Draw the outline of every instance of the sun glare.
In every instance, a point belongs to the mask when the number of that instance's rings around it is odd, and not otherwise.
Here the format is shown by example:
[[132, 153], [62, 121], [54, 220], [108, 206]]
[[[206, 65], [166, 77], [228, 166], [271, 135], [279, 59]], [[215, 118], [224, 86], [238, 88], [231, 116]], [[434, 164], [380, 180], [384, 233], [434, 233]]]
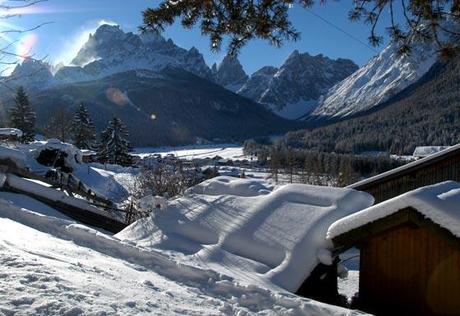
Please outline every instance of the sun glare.
[[32, 54], [33, 47], [37, 44], [38, 40], [38, 35], [35, 33], [28, 33], [21, 38], [17, 45], [16, 50], [16, 54], [23, 60], [26, 58], [31, 56]]

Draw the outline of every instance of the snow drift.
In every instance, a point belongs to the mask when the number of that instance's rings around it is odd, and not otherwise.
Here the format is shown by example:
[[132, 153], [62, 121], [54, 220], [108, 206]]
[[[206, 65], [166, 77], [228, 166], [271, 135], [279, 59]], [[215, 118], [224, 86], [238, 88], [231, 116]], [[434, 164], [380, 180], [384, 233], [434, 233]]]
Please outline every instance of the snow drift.
[[319, 262], [330, 264], [328, 249], [332, 246], [326, 238], [327, 229], [334, 221], [372, 205], [373, 199], [369, 194], [349, 189], [324, 187], [296, 184], [285, 185], [273, 188], [263, 182], [229, 177], [218, 177], [202, 183], [190, 189], [185, 196], [172, 201], [164, 211], [157, 212], [149, 218], [140, 220], [116, 235], [120, 239], [129, 241], [141, 246], [167, 250], [188, 261], [192, 261], [250, 282], [255, 279], [269, 286], [296, 291]]
[[3, 195], [0, 199], [0, 273], [0, 310], [2, 314], [59, 315], [135, 315], [139, 314], [172, 315], [255, 315], [261, 313], [265, 315], [349, 315], [354, 312], [295, 296], [285, 292], [274, 292], [255, 285], [243, 285], [229, 277], [208, 269], [203, 269], [175, 262], [158, 251], [142, 249], [69, 220], [54, 217], [55, 212], [45, 212], [41, 214], [16, 206], [14, 201], [6, 202]]

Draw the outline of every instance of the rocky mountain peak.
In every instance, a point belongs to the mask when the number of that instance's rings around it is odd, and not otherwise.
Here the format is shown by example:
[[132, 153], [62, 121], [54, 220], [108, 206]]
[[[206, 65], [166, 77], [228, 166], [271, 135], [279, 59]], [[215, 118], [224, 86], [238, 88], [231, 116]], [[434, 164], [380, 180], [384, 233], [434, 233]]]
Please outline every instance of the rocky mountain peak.
[[195, 47], [188, 50], [179, 47], [170, 39], [166, 41], [161, 35], [150, 33], [139, 34], [125, 33], [118, 25], [101, 25], [88, 39], [71, 63], [78, 67], [63, 67], [55, 74], [62, 82], [75, 82], [99, 79], [109, 75], [129, 70], [143, 70], [160, 71], [167, 67], [175, 67], [186, 70], [206, 79], [212, 79], [211, 71], [205, 62], [203, 57]]
[[19, 65], [18, 63], [9, 78], [9, 84], [14, 87], [19, 85], [26, 86], [32, 88], [36, 88], [40, 86], [49, 86], [53, 80], [53, 76], [51, 70], [51, 66], [47, 63], [43, 61], [30, 58], [25, 58]]
[[212, 69], [215, 82], [234, 92], [238, 90], [245, 84], [248, 79], [248, 76], [245, 72], [241, 64], [237, 58], [229, 55], [227, 55], [217, 67], [215, 63], [212, 68]]
[[308, 53], [301, 53], [295, 49], [288, 57], [279, 69], [271, 67], [267, 68], [265, 67], [254, 73], [248, 81], [238, 92], [243, 95], [253, 99], [265, 105], [276, 113], [286, 118], [293, 119], [298, 118], [313, 110], [321, 96], [327, 92], [332, 86], [354, 72], [358, 67], [351, 60], [341, 59], [334, 60], [322, 55], [313, 56]]

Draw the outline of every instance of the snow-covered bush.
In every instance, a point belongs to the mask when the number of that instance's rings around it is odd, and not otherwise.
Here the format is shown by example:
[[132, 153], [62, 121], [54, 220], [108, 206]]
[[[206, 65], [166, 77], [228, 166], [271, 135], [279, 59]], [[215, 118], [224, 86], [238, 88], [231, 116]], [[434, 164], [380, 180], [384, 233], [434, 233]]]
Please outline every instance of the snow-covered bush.
[[203, 180], [203, 176], [200, 170], [193, 168], [185, 168], [179, 161], [172, 162], [160, 162], [154, 165], [144, 166], [141, 169], [135, 181], [134, 197], [141, 198], [147, 196], [154, 196], [173, 197], [183, 193], [188, 188], [198, 183]]

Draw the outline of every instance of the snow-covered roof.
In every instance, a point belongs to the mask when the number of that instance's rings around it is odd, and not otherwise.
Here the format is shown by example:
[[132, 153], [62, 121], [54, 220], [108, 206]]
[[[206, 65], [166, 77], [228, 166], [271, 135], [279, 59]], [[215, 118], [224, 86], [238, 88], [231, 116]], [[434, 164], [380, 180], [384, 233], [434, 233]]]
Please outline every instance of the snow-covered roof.
[[415, 209], [424, 216], [442, 227], [448, 230], [457, 237], [460, 237], [460, 183], [452, 181], [448, 181], [424, 187], [411, 191], [358, 212], [341, 219], [332, 224], [328, 230], [327, 237], [331, 239], [367, 224], [396, 213], [400, 210], [410, 207]]
[[23, 133], [20, 129], [12, 128], [0, 128], [0, 135], [3, 136], [9, 136], [22, 137]]
[[441, 151], [449, 148], [451, 146], [419, 146], [415, 148], [413, 155], [415, 157], [426, 157], [432, 155]]
[[190, 189], [185, 196], [172, 201], [164, 211], [159, 211], [149, 218], [139, 220], [115, 236], [142, 246], [180, 252], [187, 255], [187, 261], [194, 260], [214, 269], [229, 269], [221, 272], [232, 274], [247, 280], [259, 278], [270, 284], [295, 292], [319, 262], [331, 264], [332, 260], [329, 250], [333, 244], [325, 238], [328, 226], [338, 219], [372, 205], [373, 199], [369, 194], [350, 189], [294, 184], [272, 187], [261, 181], [220, 176], [204, 182]]
[[352, 184], [347, 187], [350, 188], [354, 188], [359, 189], [363, 186], [367, 185], [371, 183], [386, 179], [396, 175], [402, 172], [407, 171], [421, 167], [425, 164], [430, 163], [434, 161], [442, 158], [442, 157], [451, 153], [460, 151], [460, 144], [457, 144], [434, 154], [426, 157], [406, 164], [402, 166], [388, 171]]

